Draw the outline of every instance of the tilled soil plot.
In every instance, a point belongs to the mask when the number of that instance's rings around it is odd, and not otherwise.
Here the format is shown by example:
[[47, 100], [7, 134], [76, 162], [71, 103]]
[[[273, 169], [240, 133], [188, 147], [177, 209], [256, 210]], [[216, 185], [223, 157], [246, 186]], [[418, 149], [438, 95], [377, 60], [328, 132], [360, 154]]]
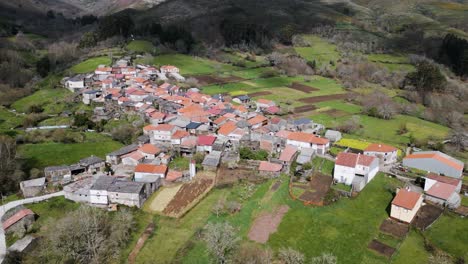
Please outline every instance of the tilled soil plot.
[[289, 87], [289, 88], [300, 91], [306, 93], [310, 93], [314, 91], [319, 91], [320, 89], [312, 87], [302, 84], [295, 82], [293, 82]]
[[336, 94], [334, 95], [327, 95], [321, 96], [309, 97], [300, 99], [298, 100], [304, 103], [315, 103], [327, 101], [344, 99], [347, 98], [348, 94]]
[[399, 238], [403, 238], [408, 232], [409, 231], [409, 227], [407, 224], [399, 223], [395, 221], [390, 219], [386, 219], [381, 225], [380, 227], [380, 231], [384, 233], [390, 234], [394, 236]]
[[315, 174], [311, 179], [310, 183], [310, 187], [312, 191], [307, 191], [302, 194], [299, 198], [301, 200], [306, 202], [310, 202], [317, 205], [322, 203], [324, 199], [324, 198], [328, 192], [333, 179], [329, 176], [321, 174]]
[[277, 231], [277, 229], [283, 217], [290, 208], [286, 205], [282, 205], [273, 213], [264, 213], [257, 217], [252, 225], [250, 230], [248, 234], [249, 239], [263, 244], [267, 242], [270, 235], [271, 234]]
[[373, 250], [380, 254], [389, 258], [394, 254], [395, 250], [395, 248], [389, 246], [378, 241], [374, 239], [371, 242], [368, 246], [368, 248]]
[[256, 92], [248, 94], [249, 97], [255, 97], [268, 95], [272, 94], [271, 92], [267, 91], [259, 91], [261, 92]]
[[184, 184], [179, 190], [171, 201], [167, 205], [162, 213], [169, 215], [177, 215], [184, 210], [183, 209], [189, 205], [194, 201], [201, 195], [211, 187], [213, 180], [206, 179], [196, 180], [192, 182]]
[[216, 76], [212, 75], [199, 75], [195, 76], [191, 76], [196, 79], [203, 85], [221, 84], [233, 82], [239, 82], [244, 80], [243, 78], [235, 76], [223, 77]]
[[412, 225], [419, 229], [424, 230], [428, 227], [442, 214], [443, 210], [443, 209], [431, 204], [427, 204], [423, 206], [422, 206], [415, 217], [412, 223]]
[[316, 109], [317, 108], [313, 105], [306, 105], [304, 106], [295, 107], [294, 109], [294, 113], [302, 113], [312, 111]]

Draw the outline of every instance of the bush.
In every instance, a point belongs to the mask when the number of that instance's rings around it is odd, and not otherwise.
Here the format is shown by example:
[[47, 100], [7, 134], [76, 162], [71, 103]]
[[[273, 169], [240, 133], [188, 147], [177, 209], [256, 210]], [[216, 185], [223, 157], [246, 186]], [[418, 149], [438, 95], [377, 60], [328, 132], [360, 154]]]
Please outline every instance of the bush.
[[244, 147], [242, 148], [240, 148], [240, 157], [241, 159], [252, 160], [261, 160], [266, 161], [268, 158], [269, 154], [265, 150], [253, 151], [248, 148]]

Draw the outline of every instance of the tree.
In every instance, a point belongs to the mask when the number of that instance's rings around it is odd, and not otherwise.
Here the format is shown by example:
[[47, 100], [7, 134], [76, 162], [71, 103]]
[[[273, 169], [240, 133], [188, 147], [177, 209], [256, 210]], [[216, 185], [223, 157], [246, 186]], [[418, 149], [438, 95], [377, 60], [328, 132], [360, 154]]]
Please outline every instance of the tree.
[[464, 149], [468, 148], [468, 132], [463, 128], [457, 128], [452, 130], [449, 136], [450, 143], [455, 147], [457, 151], [466, 150]]
[[257, 246], [247, 245], [242, 245], [236, 252], [232, 260], [232, 263], [237, 264], [268, 264], [272, 263], [272, 253], [270, 249], [263, 249]]
[[48, 74], [50, 70], [50, 62], [47, 56], [45, 56], [36, 62], [36, 70], [41, 77], [46, 77]]
[[312, 258], [310, 263], [313, 264], [336, 264], [337, 262], [337, 257], [329, 253], [324, 253], [320, 256], [314, 257]]
[[17, 170], [16, 149], [16, 144], [14, 139], [10, 137], [6, 136], [0, 135], [0, 192], [5, 195], [13, 192], [18, 189], [19, 183], [23, 179], [23, 175], [21, 171]]
[[305, 259], [304, 254], [303, 254], [300, 252], [288, 247], [289, 248], [281, 248], [279, 252], [279, 256], [282, 261], [286, 264], [301, 264], [305, 263]]
[[78, 47], [81, 48], [87, 48], [96, 46], [98, 39], [98, 37], [96, 33], [92, 32], [85, 32], [80, 40]]
[[224, 197], [220, 199], [219, 199], [214, 206], [213, 205], [212, 211], [216, 216], [217, 217], [224, 212], [225, 206], [225, 202], [226, 202]]
[[236, 246], [239, 240], [239, 237], [237, 237], [236, 230], [230, 224], [226, 222], [220, 223], [214, 223], [210, 222], [205, 226], [203, 236], [203, 240], [207, 243], [207, 247], [209, 251], [217, 260], [217, 262], [222, 264], [226, 262], [228, 256]]
[[406, 77], [406, 82], [414, 86], [418, 91], [425, 92], [436, 92], [434, 91], [440, 92], [444, 90], [446, 85], [447, 81], [445, 77], [440, 70], [439, 67], [430, 62], [426, 60], [423, 60], [416, 65], [416, 71], [408, 73]]

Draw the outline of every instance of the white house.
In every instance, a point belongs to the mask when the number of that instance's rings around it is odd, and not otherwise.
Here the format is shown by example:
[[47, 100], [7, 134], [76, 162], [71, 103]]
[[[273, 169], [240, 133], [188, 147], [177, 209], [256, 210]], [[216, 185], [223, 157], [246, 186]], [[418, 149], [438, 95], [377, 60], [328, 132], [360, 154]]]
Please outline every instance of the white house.
[[155, 159], [157, 154], [158, 154], [162, 151], [154, 145], [150, 144], [143, 144], [137, 151], [143, 155], [145, 159]]
[[267, 108], [273, 106], [277, 105], [274, 103], [276, 102], [266, 99], [258, 99], [256, 102], [257, 109], [262, 109]]
[[418, 211], [421, 207], [423, 202], [423, 197], [421, 193], [415, 192], [408, 189], [398, 189], [395, 197], [392, 202], [391, 208], [391, 212], [390, 216], [395, 219], [407, 223], [411, 223]]
[[189, 137], [190, 135], [190, 133], [186, 131], [182, 130], [177, 130], [172, 136], [171, 140], [171, 144], [174, 145], [179, 145], [181, 144], [183, 139]]
[[106, 67], [102, 65], [101, 65], [95, 70], [95, 74], [98, 75], [107, 75], [111, 73], [112, 72], [112, 68], [110, 67]]
[[303, 132], [291, 132], [287, 135], [287, 139], [286, 144], [287, 144], [298, 147], [299, 150], [303, 148], [310, 148], [314, 150], [319, 154], [325, 154], [328, 150], [330, 146], [329, 140], [324, 138], [320, 138], [312, 134]]
[[151, 183], [156, 182], [161, 178], [165, 178], [168, 169], [166, 165], [141, 164], [138, 164], [135, 168], [135, 181], [138, 182]]
[[160, 71], [160, 72], [164, 74], [169, 73], [179, 73], [180, 69], [176, 67], [171, 65], [163, 65], [165, 66], [161, 66]]
[[137, 91], [132, 92], [129, 96], [130, 99], [135, 102], [142, 102], [145, 98], [149, 96], [146, 92], [141, 90], [137, 90]]
[[90, 198], [90, 203], [95, 204], [107, 205], [108, 203], [108, 191], [107, 191], [109, 187], [113, 182], [115, 178], [108, 176], [100, 176], [93, 184], [89, 190]]
[[74, 76], [76, 77], [69, 78], [65, 83], [66, 88], [72, 92], [76, 92], [80, 90], [85, 88], [84, 79], [83, 77], [79, 76]]
[[129, 166], [136, 166], [140, 163], [145, 159], [145, 155], [139, 151], [135, 151], [122, 156], [122, 164]]
[[171, 141], [172, 136], [177, 129], [177, 127], [173, 125], [167, 124], [160, 124], [152, 128], [150, 135], [150, 139], [154, 140], [155, 141]]
[[374, 178], [377, 173], [379, 169], [379, 162], [377, 158], [370, 156], [359, 154], [351, 153], [347, 153], [341, 152], [337, 157], [335, 161], [334, 174], [334, 180], [340, 183], [343, 183], [347, 185], [352, 185], [355, 191], [361, 191], [367, 183], [368, 183]]
[[371, 144], [364, 150], [364, 154], [378, 158], [382, 164], [386, 164], [384, 165], [391, 164], [397, 162], [398, 155], [397, 153], [398, 149], [392, 146], [381, 144]]
[[197, 139], [197, 152], [208, 152], [208, 153], [212, 152], [213, 149], [212, 148], [217, 137], [216, 136], [204, 135], [200, 135]]
[[442, 206], [447, 206], [450, 208], [456, 208], [460, 206], [461, 202], [461, 198], [459, 194], [461, 189], [462, 181], [451, 177], [447, 177], [431, 173], [425, 177], [425, 184], [424, 188], [425, 194], [425, 199], [438, 204]]

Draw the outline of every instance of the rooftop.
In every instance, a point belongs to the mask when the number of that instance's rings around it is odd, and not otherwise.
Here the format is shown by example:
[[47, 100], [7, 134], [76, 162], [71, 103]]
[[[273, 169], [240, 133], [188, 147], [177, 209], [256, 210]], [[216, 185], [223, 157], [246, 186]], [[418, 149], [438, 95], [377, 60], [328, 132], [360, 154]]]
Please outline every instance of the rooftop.
[[402, 189], [400, 190], [399, 190], [392, 202], [392, 204], [410, 210], [412, 210], [416, 205], [421, 196], [421, 193], [414, 192], [406, 189]]

